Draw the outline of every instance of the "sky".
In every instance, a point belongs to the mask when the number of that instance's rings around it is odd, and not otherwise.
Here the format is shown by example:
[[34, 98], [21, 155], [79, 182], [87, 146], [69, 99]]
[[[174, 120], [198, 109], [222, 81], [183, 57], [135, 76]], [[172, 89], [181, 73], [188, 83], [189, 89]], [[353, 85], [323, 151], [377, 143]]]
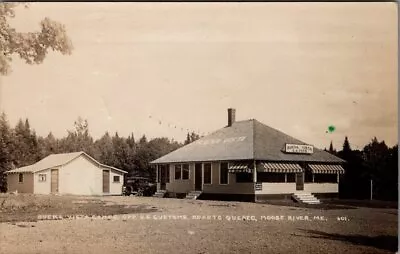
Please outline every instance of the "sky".
[[[183, 142], [188, 130], [205, 135], [227, 125], [227, 108], [236, 108], [236, 120], [255, 119], [305, 142], [320, 148], [328, 147], [331, 140], [336, 149], [340, 150], [346, 135], [353, 149], [362, 149], [374, 136], [390, 145], [397, 144], [398, 125], [397, 98], [398, 51], [397, 4], [391, 3], [271, 3], [31, 3], [29, 9], [19, 8], [11, 24], [20, 32], [39, 31], [39, 21], [46, 17], [64, 23], [74, 46], [73, 54], [67, 57], [52, 51], [41, 65], [27, 65], [16, 57], [12, 62], [13, 73], [1, 79], [0, 107], [7, 115], [11, 125], [15, 125], [20, 118], [27, 118], [38, 135], [46, 136], [50, 131], [57, 137], [64, 137], [79, 116], [88, 120], [90, 132], [94, 138], [100, 138], [106, 131], [127, 137], [132, 132], [137, 139], [144, 134], [149, 138], [166, 137]], [[326, 133], [330, 125], [337, 127], [333, 133]]]

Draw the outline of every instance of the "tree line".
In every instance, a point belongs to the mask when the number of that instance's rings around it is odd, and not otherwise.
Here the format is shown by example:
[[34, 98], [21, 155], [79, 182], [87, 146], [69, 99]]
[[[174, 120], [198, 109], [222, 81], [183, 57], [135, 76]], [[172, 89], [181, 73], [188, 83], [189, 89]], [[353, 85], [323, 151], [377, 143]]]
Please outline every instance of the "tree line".
[[[75, 121], [73, 130], [68, 130], [66, 137], [56, 138], [51, 132], [45, 137], [38, 136], [31, 127], [28, 119], [20, 119], [14, 128], [11, 127], [4, 112], [0, 117], [0, 191], [6, 191], [6, 177], [3, 173], [8, 170], [32, 164], [51, 154], [83, 151], [102, 163], [122, 169], [128, 172], [128, 176], [139, 175], [155, 179], [155, 171], [150, 167], [149, 162], [196, 140], [201, 137], [195, 133], [188, 133], [186, 139], [183, 143], [164, 137], [148, 140], [144, 134], [137, 142], [133, 133], [126, 138], [120, 136], [117, 132], [113, 134], [106, 132], [103, 136], [96, 140], [91, 137], [87, 120], [80, 118]], [[341, 151], [336, 151], [331, 144], [327, 151], [345, 160], [344, 168], [346, 173], [340, 178], [339, 191], [341, 198], [356, 199], [369, 199], [372, 183], [373, 199], [388, 200], [397, 200], [398, 196], [398, 145], [389, 148], [385, 143], [374, 138], [361, 150], [353, 150], [350, 146], [349, 140], [346, 136]]]
[[380, 141], [375, 137], [361, 150], [352, 150], [348, 137], [346, 136], [341, 150], [337, 151], [333, 148], [332, 143], [327, 151], [347, 161], [344, 165], [345, 173], [340, 179], [339, 184], [339, 194], [341, 198], [352, 199], [370, 199], [372, 190], [372, 199], [398, 201], [398, 143], [392, 147], [388, 147], [384, 141]]
[[96, 140], [92, 138], [89, 132], [89, 126], [88, 121], [79, 117], [74, 123], [74, 128], [68, 131], [66, 136], [62, 138], [56, 138], [51, 132], [45, 137], [39, 136], [31, 127], [28, 119], [22, 120], [21, 118], [13, 129], [7, 119], [6, 114], [3, 113], [0, 117], [0, 191], [6, 191], [6, 178], [5, 171], [33, 164], [51, 154], [83, 151], [103, 164], [110, 165], [128, 172], [128, 176], [143, 176], [155, 179], [155, 171], [150, 167], [149, 162], [200, 138], [199, 134], [193, 133], [188, 133], [186, 139], [183, 144], [174, 140], [164, 137], [148, 140], [144, 134], [137, 142], [133, 133], [126, 138], [120, 136], [117, 132], [113, 134], [106, 132], [103, 136]]

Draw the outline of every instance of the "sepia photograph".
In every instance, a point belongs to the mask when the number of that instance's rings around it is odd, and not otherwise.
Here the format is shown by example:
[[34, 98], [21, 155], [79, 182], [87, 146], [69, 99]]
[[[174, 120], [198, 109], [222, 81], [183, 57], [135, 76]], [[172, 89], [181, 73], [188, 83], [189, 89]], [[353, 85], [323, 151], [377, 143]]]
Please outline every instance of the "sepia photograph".
[[0, 3], [0, 254], [52, 253], [144, 253], [210, 254], [219, 253], [333, 253], [398, 253], [398, 164], [398, 5], [394, 2], [337, 2], [57, 2]]

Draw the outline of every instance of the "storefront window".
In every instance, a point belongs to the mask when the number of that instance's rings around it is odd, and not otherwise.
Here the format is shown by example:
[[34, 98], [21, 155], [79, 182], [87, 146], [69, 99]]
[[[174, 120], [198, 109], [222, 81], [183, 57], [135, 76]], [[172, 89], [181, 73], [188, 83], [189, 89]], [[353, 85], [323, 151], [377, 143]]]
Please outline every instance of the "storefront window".
[[175, 165], [175, 180], [180, 180], [181, 178], [181, 165]]
[[315, 174], [314, 177], [314, 182], [319, 183], [337, 183], [337, 174]]
[[182, 179], [185, 180], [189, 179], [189, 164], [183, 164], [182, 167]]
[[212, 178], [211, 174], [212, 176], [212, 168], [211, 163], [205, 163], [204, 166], [204, 184], [210, 184], [212, 183], [212, 179], [210, 178]]
[[278, 173], [262, 172], [258, 172], [257, 177], [257, 182], [285, 182], [285, 173]]
[[221, 163], [220, 166], [220, 184], [228, 184], [228, 163]]
[[287, 182], [294, 183], [292, 182], [296, 182], [295, 178], [296, 174], [294, 173], [288, 173], [286, 174], [287, 176]]
[[313, 181], [313, 175], [311, 171], [310, 170], [306, 170], [305, 173], [304, 182], [307, 183], [312, 183]]
[[251, 173], [239, 172], [241, 173], [236, 173], [236, 182], [239, 183], [246, 183], [253, 182], [253, 178]]

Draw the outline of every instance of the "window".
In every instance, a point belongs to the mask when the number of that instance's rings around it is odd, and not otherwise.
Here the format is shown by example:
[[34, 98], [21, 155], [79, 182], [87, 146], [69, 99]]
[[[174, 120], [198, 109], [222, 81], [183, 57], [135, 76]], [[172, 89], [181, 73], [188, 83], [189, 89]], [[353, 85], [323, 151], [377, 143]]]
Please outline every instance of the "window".
[[287, 182], [296, 182], [295, 178], [296, 174], [294, 173], [288, 173], [286, 174], [287, 176]]
[[120, 180], [120, 176], [113, 176], [113, 182], [118, 182], [119, 184]]
[[337, 174], [314, 174], [314, 182], [319, 183], [337, 183]]
[[165, 165], [165, 170], [164, 168], [165, 172], [165, 182], [168, 183], [170, 182], [170, 170], [169, 165]]
[[253, 182], [253, 175], [250, 173], [242, 172], [238, 172], [240, 173], [236, 173], [236, 182], [239, 183], [248, 183]]
[[212, 167], [211, 163], [205, 163], [204, 166], [204, 184], [211, 184], [212, 182]]
[[313, 181], [313, 175], [311, 171], [310, 170], [306, 170], [305, 172], [304, 181], [306, 183], [312, 183]]
[[278, 173], [262, 172], [258, 172], [257, 177], [257, 182], [285, 182], [285, 174], [283, 173]]
[[19, 175], [19, 183], [23, 183], [24, 177], [24, 176], [21, 172]]
[[175, 180], [177, 180], [181, 179], [181, 165], [175, 165]]
[[182, 167], [182, 179], [185, 180], [189, 179], [189, 164], [183, 164]]
[[46, 174], [39, 174], [38, 177], [38, 181], [41, 182], [45, 182], [46, 180]]
[[228, 184], [228, 172], [229, 174], [228, 167], [228, 163], [221, 163], [220, 166], [220, 184]]

